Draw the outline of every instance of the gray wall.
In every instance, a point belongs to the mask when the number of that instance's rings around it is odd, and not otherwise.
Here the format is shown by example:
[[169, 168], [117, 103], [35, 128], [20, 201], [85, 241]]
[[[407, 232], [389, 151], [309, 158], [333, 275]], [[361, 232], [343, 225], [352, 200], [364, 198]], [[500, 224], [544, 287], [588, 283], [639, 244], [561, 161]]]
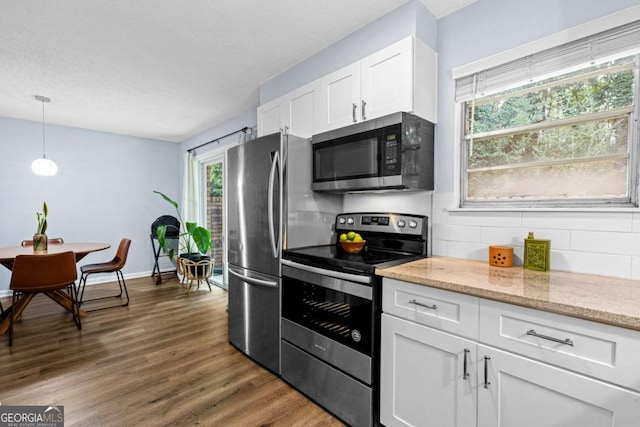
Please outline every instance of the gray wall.
[[[42, 155], [42, 123], [0, 117], [0, 156], [2, 163], [0, 170], [0, 246], [16, 246], [23, 240], [32, 238], [36, 228], [36, 212], [41, 210], [43, 200], [47, 201], [49, 207], [48, 228], [47, 234], [52, 237], [61, 237], [70, 242], [104, 242], [113, 245], [108, 251], [88, 255], [80, 264], [112, 259], [121, 237], [133, 239], [124, 273], [130, 277], [149, 275], [152, 269], [153, 260], [149, 236], [151, 223], [160, 215], [171, 213], [171, 207], [152, 191], [157, 189], [164, 192], [177, 194], [180, 187], [178, 171], [180, 165], [179, 144], [53, 125], [46, 125], [46, 155], [57, 163], [59, 171], [56, 177], [40, 177], [33, 174], [30, 168], [31, 162]], [[3, 267], [0, 271], [0, 295], [6, 295], [11, 273]]]

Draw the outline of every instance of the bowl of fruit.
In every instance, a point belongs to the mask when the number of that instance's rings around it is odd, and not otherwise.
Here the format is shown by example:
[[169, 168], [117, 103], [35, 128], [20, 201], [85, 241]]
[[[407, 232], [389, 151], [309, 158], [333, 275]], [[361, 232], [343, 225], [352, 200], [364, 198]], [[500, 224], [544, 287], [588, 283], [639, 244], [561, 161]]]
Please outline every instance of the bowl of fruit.
[[366, 243], [359, 234], [352, 231], [347, 232], [349, 233], [344, 233], [339, 236], [339, 242], [342, 249], [346, 252], [352, 254], [358, 254], [362, 250]]

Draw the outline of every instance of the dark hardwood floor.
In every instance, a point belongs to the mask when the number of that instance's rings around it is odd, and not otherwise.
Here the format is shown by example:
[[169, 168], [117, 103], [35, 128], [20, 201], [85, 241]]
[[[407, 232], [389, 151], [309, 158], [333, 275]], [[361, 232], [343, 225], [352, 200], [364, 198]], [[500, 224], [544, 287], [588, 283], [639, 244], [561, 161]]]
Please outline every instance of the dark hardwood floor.
[[[204, 287], [187, 294], [176, 279], [165, 280], [158, 287], [150, 277], [127, 281], [131, 302], [128, 307], [91, 312], [83, 321], [82, 331], [77, 331], [69, 313], [43, 295], [36, 296], [15, 326], [13, 347], [7, 347], [8, 335], [0, 335], [0, 405], [64, 405], [65, 426], [178, 426], [193, 425], [216, 426], [341, 426], [340, 422], [278, 378], [250, 360], [227, 342], [227, 293], [215, 286], [211, 293]], [[113, 292], [113, 283], [87, 287], [87, 295]], [[2, 298], [4, 307], [10, 305], [10, 298]]]

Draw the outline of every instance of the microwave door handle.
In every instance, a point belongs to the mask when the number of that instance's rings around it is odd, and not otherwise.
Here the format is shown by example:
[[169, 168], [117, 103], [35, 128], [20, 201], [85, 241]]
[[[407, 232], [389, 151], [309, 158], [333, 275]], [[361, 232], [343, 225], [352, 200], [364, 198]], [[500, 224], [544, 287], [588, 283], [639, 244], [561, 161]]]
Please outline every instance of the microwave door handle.
[[277, 170], [279, 162], [279, 152], [275, 152], [272, 162], [271, 167], [269, 178], [268, 189], [268, 217], [269, 233], [270, 241], [273, 257], [276, 258], [278, 257], [278, 243], [276, 240], [274, 229], [274, 218], [273, 214], [274, 194], [274, 187], [276, 175]]

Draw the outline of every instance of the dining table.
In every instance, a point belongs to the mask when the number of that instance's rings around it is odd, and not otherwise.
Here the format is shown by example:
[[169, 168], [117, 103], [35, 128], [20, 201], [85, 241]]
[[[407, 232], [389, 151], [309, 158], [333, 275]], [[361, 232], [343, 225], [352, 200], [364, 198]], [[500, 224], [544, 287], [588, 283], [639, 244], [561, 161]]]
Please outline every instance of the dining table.
[[[16, 257], [20, 255], [32, 255], [51, 254], [72, 251], [75, 255], [76, 263], [91, 253], [105, 250], [111, 247], [105, 243], [63, 243], [61, 244], [49, 244], [46, 251], [34, 251], [33, 246], [0, 247], [0, 264], [10, 270], [12, 270]], [[34, 295], [25, 295], [18, 300], [14, 305], [5, 309], [1, 317], [0, 330], [0, 334], [6, 333], [10, 325], [11, 310], [15, 311], [16, 320], [22, 313]], [[45, 292], [47, 296], [73, 314], [73, 309], [71, 296], [63, 290], [55, 290], [57, 291]], [[80, 309], [80, 317], [86, 317], [88, 314]]]

